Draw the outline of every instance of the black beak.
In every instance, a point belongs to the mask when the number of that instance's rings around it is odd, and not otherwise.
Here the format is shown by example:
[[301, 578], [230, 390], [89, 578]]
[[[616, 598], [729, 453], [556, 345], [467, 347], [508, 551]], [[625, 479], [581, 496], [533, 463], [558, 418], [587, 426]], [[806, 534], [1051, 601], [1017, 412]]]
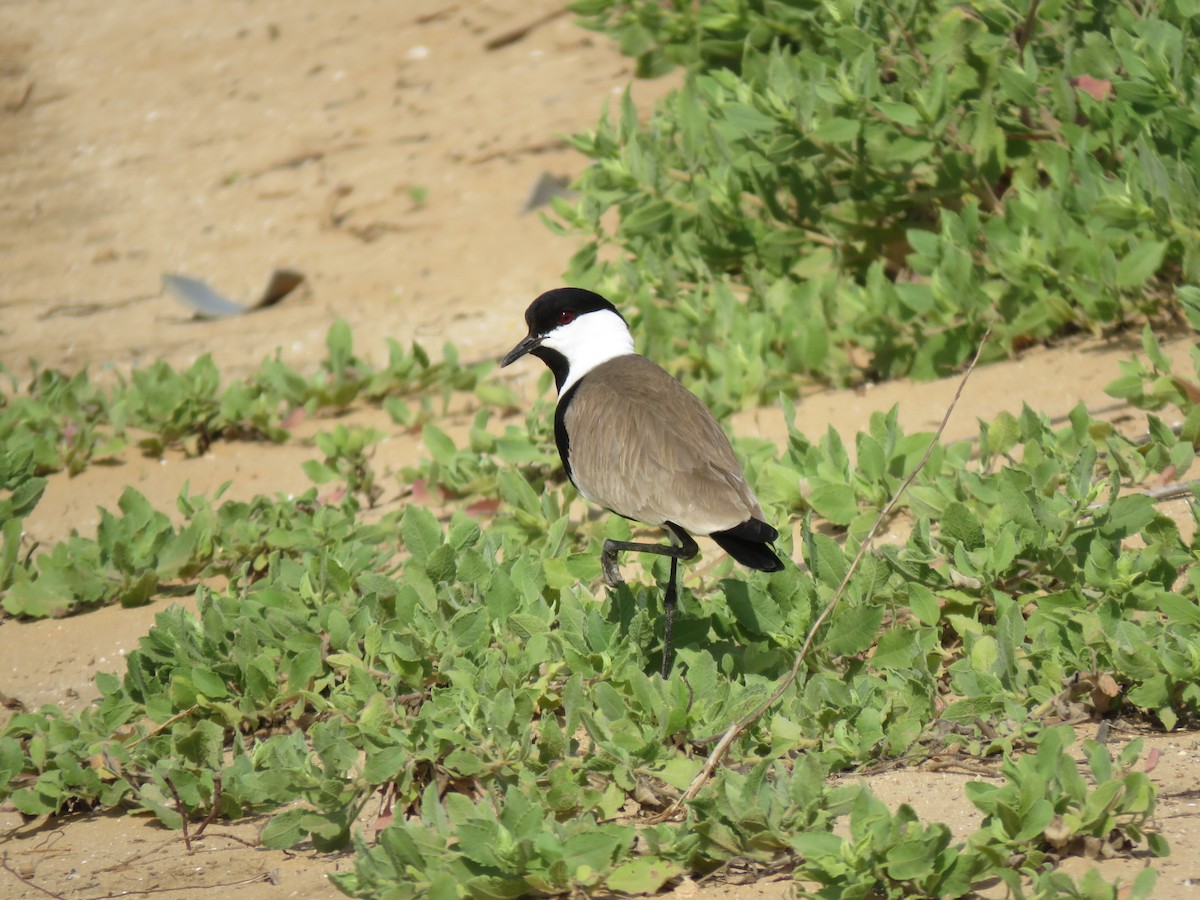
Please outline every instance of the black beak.
[[506, 367], [518, 359], [539, 347], [544, 339], [542, 336], [529, 335], [508, 353], [502, 360], [500, 364], [501, 368]]

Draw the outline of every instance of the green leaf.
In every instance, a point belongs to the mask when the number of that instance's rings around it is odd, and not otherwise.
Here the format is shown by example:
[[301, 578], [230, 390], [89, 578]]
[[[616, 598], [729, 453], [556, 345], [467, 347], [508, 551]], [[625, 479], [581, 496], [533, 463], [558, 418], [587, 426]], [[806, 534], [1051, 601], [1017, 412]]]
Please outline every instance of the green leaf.
[[883, 618], [884, 610], [881, 606], [870, 606], [854, 608], [847, 608], [843, 606], [835, 612], [833, 623], [821, 645], [832, 656], [848, 656], [860, 653], [872, 646], [878, 637]]
[[455, 578], [457, 553], [454, 547], [447, 543], [440, 546], [429, 555], [425, 564], [427, 574], [433, 582], [451, 582]]
[[260, 842], [269, 849], [287, 849], [298, 844], [308, 836], [308, 831], [303, 825], [304, 820], [310, 813], [309, 809], [297, 808], [284, 811], [273, 816], [260, 833]]
[[976, 517], [965, 504], [955, 501], [947, 505], [942, 515], [941, 524], [941, 535], [952, 543], [959, 542], [968, 550], [978, 549], [984, 542], [984, 531]]
[[838, 117], [831, 117], [822, 122], [812, 133], [813, 140], [834, 143], [848, 143], [857, 139], [861, 127], [859, 122], [853, 119]]
[[520, 400], [517, 394], [509, 385], [494, 381], [485, 380], [478, 383], [475, 388], [476, 395], [484, 405], [493, 406], [509, 409], [516, 409], [520, 407]]
[[427, 423], [422, 430], [422, 438], [425, 445], [429, 450], [434, 460], [443, 465], [450, 465], [454, 459], [457, 449], [453, 440], [443, 431], [431, 423]]
[[680, 875], [686, 871], [679, 863], [654, 857], [641, 857], [626, 862], [616, 867], [608, 876], [607, 883], [609, 889], [628, 894], [653, 894], [659, 891], [667, 881]]
[[988, 696], [969, 697], [954, 701], [947, 706], [942, 714], [942, 718], [954, 722], [969, 722], [986, 717], [998, 711], [1000, 705], [995, 698]]
[[702, 761], [676, 756], [671, 758], [655, 773], [662, 781], [681, 791], [686, 789], [699, 773], [702, 767]]
[[838, 858], [847, 842], [842, 837], [828, 832], [803, 832], [791, 835], [790, 840], [791, 846], [804, 856], [806, 863], [823, 860], [829, 857]]
[[878, 110], [889, 119], [905, 126], [914, 127], [920, 123], [920, 116], [917, 110], [911, 104], [888, 101], [879, 101], [876, 105]]
[[58, 806], [51, 797], [47, 796], [32, 788], [23, 788], [12, 793], [8, 799], [19, 812], [27, 816], [40, 816], [56, 812]]
[[326, 347], [330, 357], [337, 360], [346, 360], [352, 353], [353, 346], [351, 330], [346, 320], [339, 317], [330, 326], [326, 339]]
[[[37, 505], [43, 495], [48, 483], [45, 478], [31, 477], [14, 487], [8, 501], [8, 514], [13, 518], [26, 518]], [[0, 516], [0, 525], [4, 524], [4, 519]], [[4, 506], [0, 504], [0, 510], [4, 510]], [[4, 481], [0, 477], [0, 485]]]
[[306, 460], [301, 463], [302, 470], [309, 479], [315, 484], [325, 484], [338, 479], [339, 475], [337, 470], [317, 460]]
[[902, 672], [910, 670], [920, 649], [917, 633], [908, 628], [894, 628], [883, 633], [877, 643], [875, 651], [871, 658], [872, 665], [879, 669], [891, 669]]
[[936, 625], [941, 616], [941, 610], [936, 597], [930, 589], [916, 582], [911, 582], [907, 586], [910, 609], [920, 622], [925, 625]]
[[0, 785], [6, 785], [20, 773], [24, 765], [25, 756], [18, 741], [14, 738], [6, 736], [0, 736]]
[[1123, 538], [1138, 534], [1152, 522], [1157, 514], [1153, 498], [1142, 494], [1134, 494], [1117, 498], [1107, 512], [1103, 520], [1103, 531], [1108, 537]]
[[456, 646], [464, 650], [471, 650], [478, 647], [480, 643], [486, 639], [488, 632], [488, 621], [487, 610], [477, 607], [462, 610], [453, 619], [450, 624], [450, 635], [453, 642]]
[[1200, 288], [1195, 285], [1181, 285], [1176, 288], [1176, 295], [1189, 324], [1193, 329], [1200, 330]]
[[817, 486], [809, 494], [807, 500], [814, 510], [824, 518], [836, 525], [849, 525], [858, 514], [857, 494], [851, 486], [844, 484], [829, 483]]
[[455, 749], [445, 758], [444, 763], [448, 770], [459, 775], [468, 777], [480, 774], [485, 770], [482, 761], [475, 755], [462, 749]]
[[4, 595], [0, 603], [8, 614], [19, 617], [46, 618], [68, 610], [74, 604], [71, 598], [63, 596], [58, 590], [42, 581], [24, 581], [14, 584]]
[[1178, 594], [1163, 591], [1156, 596], [1156, 604], [1159, 610], [1172, 622], [1181, 625], [1200, 627], [1200, 607], [1195, 600], [1190, 600]]
[[[1150, 832], [1146, 834], [1149, 852], [1156, 857], [1161, 858], [1171, 855], [1170, 847], [1168, 842], [1162, 834], [1155, 832]], [[1154, 881], [1151, 877], [1149, 880], [1148, 892], [1135, 896], [1151, 897]], [[1149, 867], [1142, 872], [1146, 872], [1157, 873], [1153, 868]], [[1141, 881], [1140, 875], [1135, 881]]]
[[936, 861], [936, 849], [930, 846], [931, 842], [927, 840], [909, 839], [892, 848], [887, 852], [885, 866], [890, 877], [899, 881], [907, 881], [921, 878], [930, 874]]
[[1011, 413], [1001, 412], [993, 421], [986, 426], [986, 441], [981, 441], [984, 450], [989, 454], [1000, 454], [1007, 453], [1016, 443], [1020, 437], [1020, 427], [1018, 421]]
[[841, 547], [827, 535], [812, 532], [808, 538], [806, 552], [808, 564], [820, 582], [834, 589], [839, 586], [849, 569], [849, 564]]
[[228, 696], [229, 692], [224, 680], [213, 672], [207, 669], [195, 668], [191, 673], [193, 683], [197, 689], [211, 699], [218, 699]]
[[784, 633], [784, 621], [776, 603], [769, 595], [760, 591], [754, 591], [745, 582], [730, 579], [723, 582], [724, 593], [730, 609], [741, 626], [753, 634], [762, 635], [780, 635]]
[[1143, 241], [1132, 248], [1117, 266], [1115, 280], [1117, 287], [1126, 289], [1139, 287], [1157, 272], [1162, 265], [1167, 243], [1156, 241]]
[[417, 563], [424, 565], [436, 549], [442, 545], [443, 539], [441, 526], [430, 510], [417, 504], [409, 504], [405, 508], [401, 524], [401, 535], [405, 545]]

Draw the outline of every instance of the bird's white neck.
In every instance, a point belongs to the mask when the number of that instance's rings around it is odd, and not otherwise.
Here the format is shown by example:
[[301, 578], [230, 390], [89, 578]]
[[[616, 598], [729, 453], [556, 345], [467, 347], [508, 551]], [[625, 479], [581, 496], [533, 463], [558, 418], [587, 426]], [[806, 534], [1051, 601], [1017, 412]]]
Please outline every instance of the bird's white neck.
[[601, 310], [583, 315], [568, 325], [558, 327], [543, 341], [543, 345], [560, 353], [568, 362], [567, 376], [559, 390], [559, 397], [563, 396], [579, 379], [596, 367], [614, 358], [635, 353], [633, 339], [624, 320], [618, 315], [608, 310]]

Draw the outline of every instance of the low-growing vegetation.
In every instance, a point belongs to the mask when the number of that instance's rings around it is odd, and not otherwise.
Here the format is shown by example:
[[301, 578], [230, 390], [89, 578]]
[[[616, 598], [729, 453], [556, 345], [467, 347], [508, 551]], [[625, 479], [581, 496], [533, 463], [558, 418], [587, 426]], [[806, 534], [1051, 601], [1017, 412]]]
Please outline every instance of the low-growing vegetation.
[[225, 439], [283, 441], [289, 436], [288, 424], [307, 414], [339, 415], [357, 403], [379, 403], [396, 423], [412, 429], [447, 411], [452, 395], [470, 391], [476, 404], [504, 409], [514, 408], [517, 399], [510, 389], [484, 376], [495, 366], [491, 363], [461, 364], [452, 345], [445, 346], [443, 361], [433, 362], [425, 349], [416, 343], [407, 351], [390, 338], [388, 360], [381, 369], [356, 356], [348, 324], [337, 319], [326, 336], [326, 354], [314, 374], [301, 374], [274, 357], [264, 360], [255, 374], [223, 386], [214, 362], [207, 353], [185, 370], [177, 370], [160, 360], [106, 386], [95, 383], [86, 371], [70, 376], [37, 368], [23, 390], [16, 375], [0, 364], [0, 383], [6, 384], [0, 408], [0, 487], [27, 474], [42, 475], [63, 470], [75, 475], [94, 460], [112, 459], [132, 441], [149, 455], [160, 455], [171, 447], [191, 456], [202, 454], [213, 441]]
[[651, 356], [689, 373], [718, 410], [772, 402], [778, 392], [793, 393], [797, 372], [833, 384], [910, 374], [923, 378], [946, 374], [970, 358], [989, 324], [994, 329], [985, 360], [1070, 330], [1108, 331], [1147, 315], [1179, 317], [1178, 288], [1193, 292], [1200, 278], [1200, 193], [1196, 181], [1200, 128], [1196, 43], [1200, 21], [1188, 3], [1070, 4], [1024, 0], [1012, 3], [836, 2], [815, 5], [767, 0], [577, 0], [571, 5], [589, 26], [612, 36], [647, 76], [683, 65], [685, 84], [642, 116], [628, 99], [572, 143], [593, 161], [577, 182], [578, 201], [556, 203], [558, 228], [583, 240], [571, 268], [570, 280], [623, 298], [643, 320], [635, 331]]
[[[346, 490], [235, 502], [181, 493], [176, 525], [130, 487], [91, 537], [77, 535], [39, 554], [20, 551], [21, 520], [33, 510], [43, 477], [16, 465], [5, 484], [4, 608], [10, 616], [46, 616], [183, 589], [198, 595], [198, 614], [167, 608], [119, 673], [97, 675], [101, 701], [76, 716], [51, 707], [14, 714], [0, 734], [0, 794], [29, 817], [109, 807], [150, 812], [167, 825], [275, 811], [261, 837], [267, 846], [357, 847], [357, 864], [338, 884], [354, 896], [503, 896], [602, 889], [638, 893], [745, 858], [768, 870], [786, 865], [816, 896], [946, 896], [1002, 879], [1014, 896], [1110, 896], [1114, 888], [1092, 877], [1075, 885], [1053, 863], [1076, 852], [1168, 849], [1153, 829], [1154, 787], [1135, 766], [1140, 751], [1085, 743], [1086, 770], [1076, 762], [1064, 710], [1123, 716], [1168, 729], [1196, 722], [1200, 707], [1197, 546], [1139, 490], [1162, 473], [1189, 469], [1195, 435], [1175, 433], [1150, 414], [1148, 438], [1133, 442], [1079, 407], [1060, 428], [1032, 410], [982, 423], [978, 440], [935, 447], [903, 505], [911, 537], [865, 557], [794, 684], [736, 743], [726, 763], [678, 818], [658, 818], [697, 775], [713, 737], [760, 705], [790, 668], [798, 647], [842, 580], [865, 528], [930, 445], [932, 434], [903, 434], [892, 411], [856, 437], [854, 461], [833, 431], [814, 442], [794, 429], [783, 452], [756, 441], [739, 445], [764, 502], [777, 518], [801, 517], [802, 546], [783, 548], [803, 565], [772, 576], [731, 574], [728, 560], [683, 594], [677, 632], [678, 673], [665, 683], [658, 674], [661, 563], [648, 562], [640, 583], [600, 592], [599, 542], [629, 534], [623, 521], [571, 523], [569, 490], [546, 456], [546, 435], [511, 426], [498, 436], [482, 411], [464, 449], [427, 424], [428, 462], [402, 476], [440, 486], [452, 513], [443, 521], [416, 502], [363, 519], [381, 478], [362, 451], [376, 435], [337, 424], [319, 442], [310, 477]], [[993, 778], [968, 787], [967, 796], [986, 817], [978, 832], [953, 841], [947, 826], [888, 809], [862, 787], [837, 786], [829, 776], [890, 760], [915, 761], [948, 754], [992, 765]], [[1158, 398], [1164, 358], [1147, 332], [1148, 357], [1114, 386], [1127, 396]], [[367, 806], [388, 825], [369, 841], [360, 820]], [[96, 391], [86, 378], [54, 378], [86, 398]], [[1134, 896], [1152, 896], [1153, 868], [1134, 884]]]
[[[1200, 431], [1200, 372], [1173, 371], [1155, 336], [1158, 324], [1200, 324], [1195, 40], [1200, 17], [1190, 4], [922, 3], [576, 0], [584, 23], [613, 36], [648, 76], [683, 65], [685, 82], [643, 120], [629, 101], [574, 144], [592, 159], [573, 203], [557, 202], [557, 228], [584, 238], [568, 279], [606, 291], [634, 316], [640, 345], [698, 391], [719, 415], [760, 402], [782, 405], [790, 422], [785, 446], [742, 440], [736, 446], [793, 566], [773, 575], [735, 570], [727, 559], [690, 574], [680, 598], [674, 676], [660, 678], [660, 588], [668, 563], [644, 556], [630, 585], [601, 588], [599, 545], [630, 534], [619, 518], [580, 521], [554, 451], [552, 405], [543, 399], [520, 421], [518, 399], [490, 368], [393, 344], [382, 367], [357, 357], [346, 323], [334, 323], [315, 373], [268, 358], [250, 378], [224, 383], [208, 356], [181, 370], [160, 361], [115, 380], [36, 369], [28, 380], [0, 370], [0, 615], [28, 620], [187, 594], [197, 611], [167, 603], [120, 671], [97, 673], [98, 702], [76, 714], [52, 706], [14, 711], [0, 729], [0, 799], [30, 818], [110, 809], [153, 815], [171, 829], [265, 814], [264, 846], [354, 850], [354, 866], [334, 879], [348, 895], [370, 898], [646, 893], [735, 864], [792, 873], [802, 894], [827, 898], [944, 897], [995, 887], [1015, 897], [1151, 898], [1154, 867], [1124, 885], [1060, 870], [1068, 855], [1167, 854], [1139, 747], [1078, 740], [1073, 724], [1119, 716], [1152, 731], [1196, 726], [1200, 715], [1200, 537], [1160, 511], [1163, 486], [1186, 497]], [[1131, 437], [1079, 406], [1061, 423], [1032, 408], [979, 422], [977, 439], [939, 445], [933, 433], [905, 433], [896, 410], [875, 415], [858, 435], [808, 434], [794, 424], [801, 377], [835, 382], [955, 371], [992, 328], [985, 359], [1073, 330], [1104, 331], [1143, 326], [1143, 350], [1109, 391], [1145, 412], [1145, 436]], [[75, 532], [52, 547], [29, 546], [24, 529], [49, 482], [130, 453], [200, 455], [217, 440], [292, 441], [301, 418], [312, 443], [307, 492], [241, 500], [180, 490], [173, 516], [129, 486], [91, 535]], [[983, 824], [963, 835], [835, 776], [941, 758], [971, 763], [980, 778], [964, 790]], [[374, 451], [384, 433], [344, 414], [370, 404], [425, 444], [426, 460], [397, 472], [379, 469]], [[883, 510], [903, 520], [905, 540], [855, 557]], [[758, 710], [708, 781], [696, 780], [720, 735]], [[1155, 415], [1178, 408], [1178, 428]]]

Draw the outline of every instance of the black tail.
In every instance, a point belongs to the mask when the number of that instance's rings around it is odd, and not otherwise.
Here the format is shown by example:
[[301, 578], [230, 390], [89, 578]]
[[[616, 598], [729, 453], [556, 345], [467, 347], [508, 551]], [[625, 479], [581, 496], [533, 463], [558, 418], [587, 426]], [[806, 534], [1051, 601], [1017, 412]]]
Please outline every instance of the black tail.
[[780, 571], [784, 566], [769, 544], [778, 537], [778, 531], [768, 524], [756, 519], [750, 519], [732, 528], [724, 531], [712, 533], [710, 537], [736, 561], [750, 568], [768, 572]]

